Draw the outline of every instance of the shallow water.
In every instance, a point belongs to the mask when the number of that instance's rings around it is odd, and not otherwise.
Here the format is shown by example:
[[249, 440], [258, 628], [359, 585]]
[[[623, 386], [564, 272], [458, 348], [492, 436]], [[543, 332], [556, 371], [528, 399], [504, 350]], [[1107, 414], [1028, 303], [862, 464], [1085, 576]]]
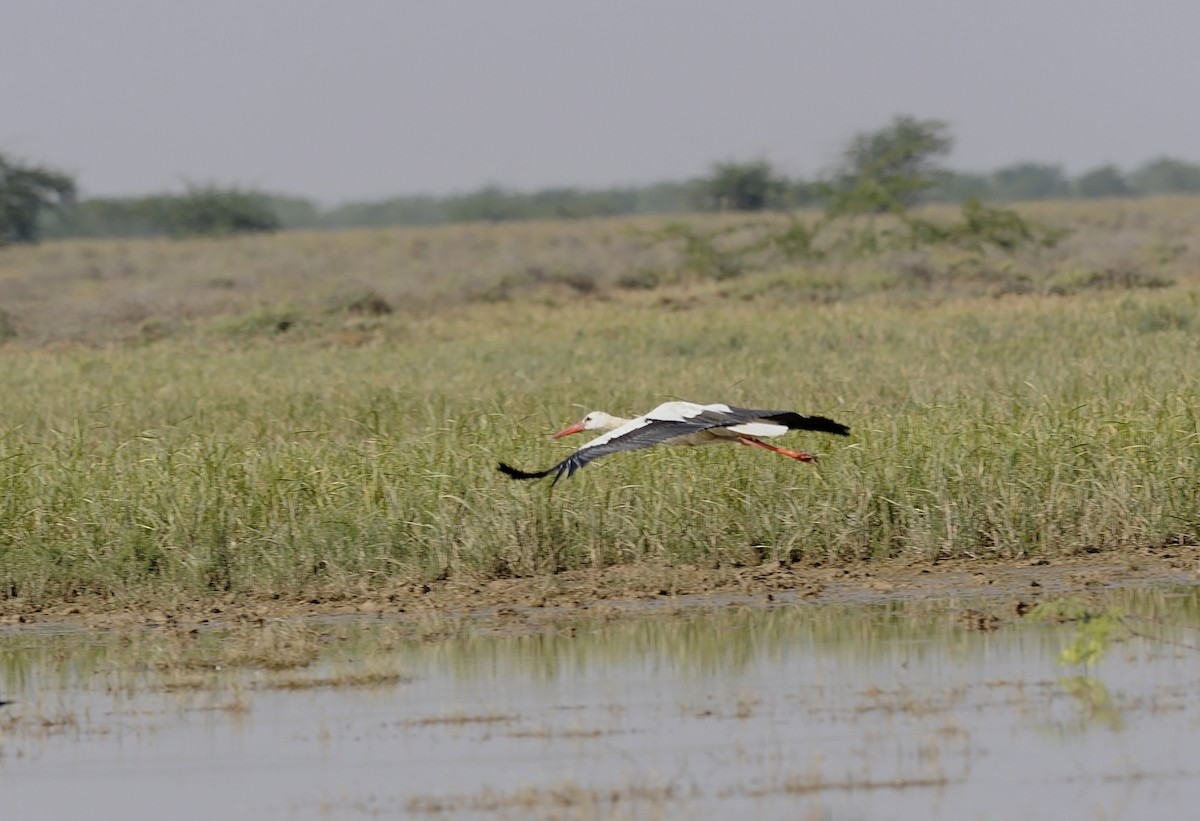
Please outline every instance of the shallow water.
[[1059, 654], [1089, 628], [1024, 618], [981, 632], [959, 603], [719, 608], [679, 616], [573, 622], [533, 635], [406, 639], [384, 622], [324, 625], [316, 662], [293, 659], [283, 671], [209, 663], [223, 634], [10, 634], [0, 637], [0, 697], [14, 702], [0, 709], [0, 789], [6, 818], [208, 819], [430, 817], [590, 818], [933, 818], [953, 819], [1185, 817], [1200, 801], [1200, 762], [1195, 755], [1200, 719], [1200, 602], [1195, 591], [1124, 591], [1090, 607], [1117, 608], [1134, 616], [1116, 627], [1090, 667], [1064, 666]]

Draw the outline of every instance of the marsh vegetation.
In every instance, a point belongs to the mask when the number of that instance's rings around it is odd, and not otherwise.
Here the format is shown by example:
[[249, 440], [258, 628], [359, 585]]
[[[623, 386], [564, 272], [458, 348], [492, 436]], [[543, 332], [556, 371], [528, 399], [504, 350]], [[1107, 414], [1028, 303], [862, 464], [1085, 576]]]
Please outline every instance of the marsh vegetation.
[[[223, 240], [70, 241], [0, 250], [0, 302], [9, 339], [0, 352], [0, 597], [8, 614], [67, 603], [89, 608], [230, 596], [292, 599], [395, 594], [448, 579], [505, 580], [577, 569], [682, 564], [714, 568], [788, 562], [859, 564], [877, 559], [1028, 558], [1194, 543], [1200, 538], [1200, 381], [1200, 200], [1164, 199], [1027, 206], [1021, 217], [1068, 235], [1015, 248], [891, 244], [792, 258], [754, 237], [786, 235], [807, 218], [712, 215], [678, 228], [658, 218], [269, 235]], [[797, 445], [822, 454], [816, 468], [737, 449], [647, 452], [606, 458], [554, 490], [510, 482], [494, 471], [497, 460], [539, 464], [565, 452], [544, 436], [590, 409], [637, 413], [669, 398], [787, 407], [844, 420], [854, 432], [847, 442], [797, 436]], [[860, 215], [844, 224], [886, 239], [895, 217]], [[931, 210], [921, 218], [950, 225], [959, 212]]]

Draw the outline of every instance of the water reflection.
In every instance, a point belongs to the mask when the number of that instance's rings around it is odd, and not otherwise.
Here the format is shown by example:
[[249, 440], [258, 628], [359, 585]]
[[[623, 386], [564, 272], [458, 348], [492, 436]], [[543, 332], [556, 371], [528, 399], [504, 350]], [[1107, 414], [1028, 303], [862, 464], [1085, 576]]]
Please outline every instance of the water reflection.
[[465, 677], [517, 675], [545, 679], [584, 674], [594, 666], [644, 664], [686, 675], [731, 675], [745, 670], [749, 665], [780, 662], [796, 654], [818, 654], [850, 664], [892, 665], [902, 668], [948, 658], [961, 663], [986, 659], [994, 642], [1038, 656], [1057, 656], [1085, 613], [1111, 611], [1139, 614], [1154, 640], [1173, 641], [1200, 636], [1189, 632], [1188, 624], [1199, 625], [1200, 600], [1194, 590], [1123, 590], [1085, 600], [1072, 600], [1060, 619], [1009, 624], [999, 633], [964, 628], [962, 616], [967, 604], [942, 601], [926, 603], [896, 602], [874, 606], [846, 605], [717, 608], [678, 616], [611, 623], [584, 620], [565, 629], [504, 641], [489, 637], [466, 637], [408, 650], [416, 656]]
[[[453, 817], [692, 817], [747, 813], [757, 817], [1087, 817], [1121, 808], [1130, 817], [1161, 816], [1200, 797], [1200, 767], [1190, 768], [1200, 709], [1200, 653], [1195, 650], [1200, 601], [1195, 590], [1127, 590], [1060, 605], [1035, 621], [1010, 602], [898, 602], [876, 605], [697, 606], [680, 613], [613, 614], [481, 632], [459, 623], [356, 622], [280, 623], [247, 630], [172, 630], [96, 634], [12, 632], [0, 636], [0, 710], [0, 788], [12, 817], [72, 817], [103, 807], [114, 817], [160, 817], [164, 801], [181, 810], [172, 817], [366, 817], [401, 814]], [[1102, 614], [1128, 613], [1137, 631], [1110, 630], [1102, 647], [1089, 645], [1088, 625]], [[1069, 667], [1060, 662], [1071, 646], [1092, 648]]]
[[1087, 675], [1080, 675], [1059, 679], [1059, 683], [1063, 690], [1075, 703], [1078, 709], [1076, 721], [1069, 725], [1057, 727], [1060, 732], [1081, 731], [1093, 726], [1100, 726], [1114, 731], [1123, 729], [1125, 724], [1124, 711], [1117, 703], [1109, 689], [1101, 680]]

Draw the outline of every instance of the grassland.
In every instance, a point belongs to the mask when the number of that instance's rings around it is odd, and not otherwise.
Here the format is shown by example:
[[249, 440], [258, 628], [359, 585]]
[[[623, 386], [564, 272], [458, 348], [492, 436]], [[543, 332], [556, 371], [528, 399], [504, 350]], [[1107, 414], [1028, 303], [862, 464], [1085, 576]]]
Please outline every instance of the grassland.
[[[403, 595], [437, 579], [533, 577], [574, 568], [679, 564], [713, 567], [780, 561], [858, 563], [885, 557], [913, 560], [1055, 556], [1200, 541], [1200, 200], [1164, 200], [1041, 206], [1028, 213], [1075, 231], [1057, 247], [1001, 256], [935, 249], [785, 265], [769, 261], [723, 277], [692, 267], [678, 247], [646, 237], [661, 221], [608, 221], [298, 234], [220, 241], [67, 242], [0, 252], [0, 302], [11, 338], [0, 351], [0, 607], [11, 613], [75, 601], [94, 606], [139, 606], [172, 598]], [[638, 413], [669, 397], [821, 412], [852, 426], [850, 440], [798, 435], [793, 443], [822, 455], [816, 468], [744, 448], [651, 451], [610, 457], [557, 486], [510, 482], [494, 470], [498, 459], [540, 469], [568, 451], [544, 436], [591, 409]], [[713, 217], [699, 226], [730, 227], [738, 218]]]

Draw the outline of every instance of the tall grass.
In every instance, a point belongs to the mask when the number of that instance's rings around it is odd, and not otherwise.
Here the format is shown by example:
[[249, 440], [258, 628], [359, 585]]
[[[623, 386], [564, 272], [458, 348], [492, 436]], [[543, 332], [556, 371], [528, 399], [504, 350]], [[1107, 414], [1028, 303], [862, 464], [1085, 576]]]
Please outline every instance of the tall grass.
[[[741, 564], [779, 558], [845, 562], [884, 557], [1041, 556], [1200, 540], [1200, 309], [1194, 289], [1056, 297], [906, 301], [878, 297], [820, 306], [713, 298], [666, 308], [649, 299], [571, 301], [550, 309], [533, 302], [470, 305], [427, 318], [389, 318], [390, 332], [363, 346], [329, 344], [329, 339], [183, 339], [105, 349], [9, 350], [0, 362], [0, 597], [34, 606], [94, 595], [132, 603], [165, 594], [350, 595], [448, 576], [494, 578], [627, 563]], [[570, 451], [545, 435], [594, 408], [633, 414], [673, 397], [824, 413], [853, 427], [849, 440], [802, 433], [793, 442], [822, 455], [815, 468], [747, 448], [659, 449], [607, 457], [560, 484], [512, 482], [494, 470], [498, 460], [541, 469]]]

